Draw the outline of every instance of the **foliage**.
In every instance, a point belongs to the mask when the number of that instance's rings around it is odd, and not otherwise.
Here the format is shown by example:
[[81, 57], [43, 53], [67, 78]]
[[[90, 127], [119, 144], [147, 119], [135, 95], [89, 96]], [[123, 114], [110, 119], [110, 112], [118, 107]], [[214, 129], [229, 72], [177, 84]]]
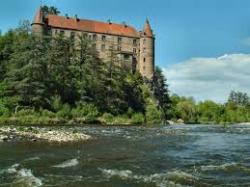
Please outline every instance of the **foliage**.
[[144, 122], [144, 115], [141, 113], [136, 113], [132, 115], [131, 120], [133, 124], [143, 124]]
[[56, 7], [52, 6], [48, 7], [50, 6], [45, 5], [43, 6], [42, 7], [42, 11], [45, 15], [49, 14], [56, 15], [60, 14], [60, 12]]
[[158, 103], [158, 107], [160, 108], [164, 115], [164, 119], [168, 119], [170, 116], [169, 110], [171, 106], [171, 103], [169, 95], [168, 86], [166, 82], [166, 79], [164, 75], [163, 74], [162, 70], [158, 67], [156, 67], [153, 78], [152, 83], [152, 89], [155, 97]]
[[192, 98], [180, 97], [177, 95], [172, 95], [171, 97], [172, 105], [171, 112], [171, 117], [174, 122], [181, 118], [184, 122], [189, 123], [208, 123], [212, 124], [237, 123], [248, 122], [250, 121], [250, 117], [249, 98], [247, 94], [240, 92], [232, 91], [229, 96], [228, 101], [224, 104], [216, 103], [212, 101], [206, 100], [208, 101], [203, 101], [196, 104]]

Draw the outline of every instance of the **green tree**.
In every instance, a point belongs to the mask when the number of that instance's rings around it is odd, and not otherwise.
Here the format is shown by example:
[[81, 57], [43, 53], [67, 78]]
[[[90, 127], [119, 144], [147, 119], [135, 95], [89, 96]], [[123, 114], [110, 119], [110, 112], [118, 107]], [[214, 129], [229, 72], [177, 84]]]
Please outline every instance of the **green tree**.
[[52, 6], [50, 6], [44, 5], [43, 7], [42, 5], [42, 10], [45, 15], [52, 14], [52, 15], [56, 15], [60, 14], [60, 12], [56, 7]]
[[168, 85], [167, 85], [165, 76], [163, 74], [162, 70], [158, 67], [156, 67], [153, 78], [152, 83], [152, 89], [155, 97], [158, 103], [159, 108], [162, 110], [165, 119], [169, 119], [170, 117], [170, 113], [171, 101], [169, 95]]

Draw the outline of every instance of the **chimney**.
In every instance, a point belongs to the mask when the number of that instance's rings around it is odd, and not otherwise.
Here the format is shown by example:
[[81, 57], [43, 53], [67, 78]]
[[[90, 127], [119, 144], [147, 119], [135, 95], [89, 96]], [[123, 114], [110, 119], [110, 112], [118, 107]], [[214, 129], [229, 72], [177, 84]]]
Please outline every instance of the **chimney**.
[[79, 19], [77, 15], [75, 15], [75, 19], [78, 23]]
[[109, 18], [107, 22], [111, 25], [112, 23], [110, 19]]
[[123, 22], [122, 23], [125, 28], [127, 28], [127, 25], [125, 21]]

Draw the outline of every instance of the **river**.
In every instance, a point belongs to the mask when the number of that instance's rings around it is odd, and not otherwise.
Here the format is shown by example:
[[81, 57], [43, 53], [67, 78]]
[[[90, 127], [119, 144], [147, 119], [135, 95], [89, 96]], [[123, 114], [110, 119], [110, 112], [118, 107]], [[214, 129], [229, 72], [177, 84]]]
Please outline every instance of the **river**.
[[0, 187], [16, 186], [20, 187], [39, 186], [98, 187], [147, 187], [190, 186], [250, 186], [250, 126], [244, 125], [233, 125], [226, 128], [216, 125], [211, 126], [203, 125], [187, 125], [183, 126], [149, 127], [101, 127], [97, 126], [91, 127], [76, 127], [76, 129], [92, 136], [94, 139], [88, 141], [83, 143], [65, 144], [53, 144], [34, 142], [18, 143], [4, 142], [0, 143]]

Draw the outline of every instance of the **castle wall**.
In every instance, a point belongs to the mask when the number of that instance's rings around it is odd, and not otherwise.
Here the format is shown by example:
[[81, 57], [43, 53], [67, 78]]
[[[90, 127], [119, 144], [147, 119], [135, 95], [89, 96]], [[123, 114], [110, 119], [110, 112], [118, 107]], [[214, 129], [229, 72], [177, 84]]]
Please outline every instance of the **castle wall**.
[[[102, 34], [96, 33], [88, 33], [80, 31], [70, 30], [59, 29], [55, 28], [51, 28], [51, 32], [52, 36], [55, 36], [63, 32], [64, 36], [67, 37], [71, 37], [72, 33], [73, 33], [76, 42], [79, 41], [79, 35], [80, 37], [83, 33], [94, 43], [91, 45], [95, 45], [97, 50], [99, 54], [99, 57], [104, 60], [108, 60], [110, 55], [110, 48], [112, 47], [115, 53], [116, 52], [117, 53], [120, 60], [123, 61], [129, 65], [133, 70], [133, 63], [137, 63], [139, 62], [140, 40], [139, 38], [128, 37], [113, 35]], [[137, 64], [134, 68], [138, 68]]]

